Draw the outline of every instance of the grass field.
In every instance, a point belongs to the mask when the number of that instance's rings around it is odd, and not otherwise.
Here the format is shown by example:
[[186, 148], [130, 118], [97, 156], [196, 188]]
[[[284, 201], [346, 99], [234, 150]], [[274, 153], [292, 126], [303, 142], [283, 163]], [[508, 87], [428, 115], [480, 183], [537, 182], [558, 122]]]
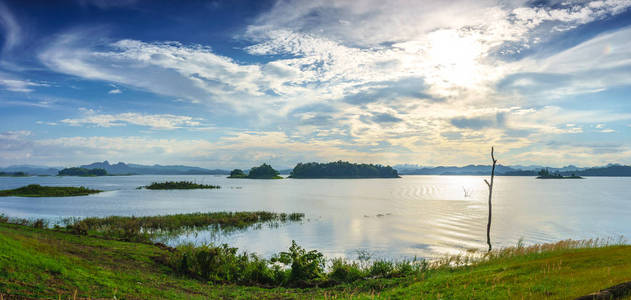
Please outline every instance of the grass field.
[[34, 298], [69, 299], [76, 293], [78, 298], [103, 298], [132, 299], [163, 298], [176, 299], [239, 298], [246, 299], [345, 298], [368, 299], [376, 298], [393, 299], [568, 299], [587, 294], [622, 282], [631, 281], [631, 245], [595, 246], [599, 243], [561, 242], [557, 244], [532, 247], [519, 247], [496, 252], [485, 261], [466, 266], [454, 266], [463, 262], [460, 258], [452, 257], [440, 263], [442, 267], [431, 269], [417, 276], [360, 280], [353, 283], [324, 288], [266, 288], [247, 286], [212, 284], [177, 274], [163, 262], [172, 249], [148, 244], [116, 241], [4, 223], [0, 225], [0, 292], [6, 300], [9, 295]]

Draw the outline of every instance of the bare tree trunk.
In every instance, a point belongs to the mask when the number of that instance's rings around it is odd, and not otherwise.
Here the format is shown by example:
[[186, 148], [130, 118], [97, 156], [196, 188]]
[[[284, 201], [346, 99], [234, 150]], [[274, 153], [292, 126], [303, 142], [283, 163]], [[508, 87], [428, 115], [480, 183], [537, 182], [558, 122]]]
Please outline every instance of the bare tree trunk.
[[492, 195], [494, 179], [494, 173], [497, 161], [494, 157], [494, 149], [492, 146], [491, 151], [492, 167], [490, 184], [485, 178], [484, 180], [487, 185], [489, 189], [488, 207], [489, 207], [488, 217], [487, 230], [487, 243], [489, 248], [488, 251], [490, 252], [492, 249], [492, 247], [490, 239], [490, 232], [492, 216]]

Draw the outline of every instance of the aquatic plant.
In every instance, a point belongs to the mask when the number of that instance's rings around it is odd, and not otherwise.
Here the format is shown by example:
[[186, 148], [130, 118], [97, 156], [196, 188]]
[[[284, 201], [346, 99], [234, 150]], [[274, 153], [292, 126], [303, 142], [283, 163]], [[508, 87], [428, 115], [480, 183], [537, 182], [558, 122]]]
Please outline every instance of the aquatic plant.
[[78, 234], [94, 235], [131, 241], [150, 242], [153, 238], [163, 235], [172, 235], [188, 230], [197, 230], [212, 229], [226, 231], [244, 229], [256, 224], [278, 222], [301, 221], [305, 215], [301, 213], [275, 213], [262, 211], [254, 212], [223, 212], [195, 213], [140, 217], [132, 216], [91, 217], [82, 219], [72, 218], [65, 219], [66, 229]]

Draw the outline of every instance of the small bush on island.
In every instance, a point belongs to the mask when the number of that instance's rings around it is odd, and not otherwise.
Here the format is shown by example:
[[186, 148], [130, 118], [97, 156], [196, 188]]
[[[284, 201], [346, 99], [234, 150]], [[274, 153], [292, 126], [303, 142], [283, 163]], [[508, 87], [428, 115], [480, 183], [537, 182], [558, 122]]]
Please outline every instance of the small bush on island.
[[160, 182], [162, 183], [154, 182], [149, 185], [143, 187], [152, 190], [164, 190], [185, 189], [218, 189], [221, 187], [217, 185], [209, 185], [199, 184], [187, 181], [177, 181], [179, 182], [172, 181]]
[[269, 165], [265, 163], [264, 163], [260, 166], [251, 168], [248, 174], [248, 178], [255, 179], [280, 179], [283, 178], [279, 176], [280, 173]]
[[228, 178], [236, 178], [259, 179], [281, 179], [284, 177], [279, 176], [280, 173], [269, 165], [265, 163], [257, 167], [252, 167], [247, 175], [240, 169], [234, 169]]
[[289, 178], [399, 178], [398, 171], [389, 166], [387, 166], [368, 164], [358, 164], [342, 161], [336, 161], [338, 162], [320, 163], [315, 162], [307, 163], [298, 163], [294, 168], [290, 174]]
[[229, 177], [227, 178], [247, 178], [247, 175], [242, 171], [244, 170], [239, 169], [235, 169], [233, 170], [232, 170]]
[[90, 169], [75, 167], [71, 167], [73, 168], [67, 168], [63, 169], [58, 172], [58, 176], [104, 176], [108, 175], [106, 170], [104, 169]]
[[101, 190], [97, 190], [91, 189], [84, 187], [59, 187], [43, 186], [36, 184], [32, 184], [20, 188], [9, 190], [0, 190], [0, 196], [8, 196], [31, 197], [56, 197], [79, 196], [83, 196], [91, 194], [103, 192]]

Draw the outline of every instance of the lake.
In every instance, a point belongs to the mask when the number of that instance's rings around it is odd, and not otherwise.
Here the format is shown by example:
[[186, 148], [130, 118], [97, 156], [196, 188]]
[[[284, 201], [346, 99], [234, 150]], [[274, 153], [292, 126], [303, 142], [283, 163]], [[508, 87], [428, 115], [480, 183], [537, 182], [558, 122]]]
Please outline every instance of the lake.
[[[266, 256], [287, 249], [293, 239], [306, 249], [317, 249], [328, 256], [355, 258], [358, 250], [366, 250], [379, 258], [410, 258], [415, 256], [429, 258], [466, 251], [471, 248], [485, 249], [488, 191], [482, 176], [405, 176], [399, 179], [299, 179], [265, 180], [228, 179], [223, 176], [198, 175], [144, 175], [138, 176], [86, 177], [0, 177], [0, 189], [14, 188], [33, 183], [55, 186], [84, 186], [108, 191], [96, 195], [61, 198], [34, 198], [0, 197], [0, 212], [12, 217], [45, 218], [54, 221], [64, 217], [123, 215], [152, 215], [195, 212], [264, 210], [276, 212], [302, 212], [306, 214], [306, 221], [218, 235], [203, 231], [168, 241], [173, 245], [183, 241], [224, 243]], [[521, 237], [526, 244], [556, 241], [566, 239], [611, 238], [616, 240], [621, 236], [631, 236], [631, 178], [595, 177], [578, 180], [537, 180], [532, 177], [496, 177], [493, 203], [492, 241], [495, 247], [514, 246]], [[165, 180], [187, 180], [199, 183], [221, 185], [220, 190], [192, 190], [162, 191], [136, 190], [138, 186]]]

